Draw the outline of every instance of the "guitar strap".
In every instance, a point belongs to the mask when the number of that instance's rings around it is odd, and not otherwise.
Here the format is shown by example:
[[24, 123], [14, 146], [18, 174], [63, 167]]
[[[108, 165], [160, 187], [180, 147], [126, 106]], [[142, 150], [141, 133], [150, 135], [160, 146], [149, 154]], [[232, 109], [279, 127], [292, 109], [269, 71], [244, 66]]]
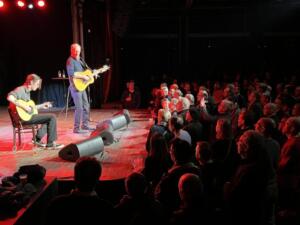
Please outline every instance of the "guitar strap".
[[80, 60], [79, 61], [84, 70], [88, 69], [91, 70], [91, 69], [83, 59], [84, 58], [80, 58]]
[[[83, 59], [83, 58], [80, 57], [79, 61], [84, 70], [88, 69], [91, 70], [92, 70]], [[91, 104], [91, 99], [90, 88], [88, 85], [87, 90], [87, 95], [89, 104]], [[90, 119], [90, 114], [89, 117]]]

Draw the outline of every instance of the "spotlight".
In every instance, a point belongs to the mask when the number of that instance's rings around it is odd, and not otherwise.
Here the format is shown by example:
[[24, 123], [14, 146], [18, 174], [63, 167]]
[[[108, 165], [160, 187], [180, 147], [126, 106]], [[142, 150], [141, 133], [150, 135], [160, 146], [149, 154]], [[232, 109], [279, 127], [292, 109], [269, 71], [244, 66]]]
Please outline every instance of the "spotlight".
[[21, 0], [18, 0], [17, 2], [17, 6], [21, 8], [24, 8], [25, 6], [25, 2]]
[[30, 3], [29, 5], [28, 3], [28, 7], [29, 9], [33, 9], [34, 7], [32, 3]]
[[3, 8], [4, 6], [4, 1], [0, 0], [0, 8]]
[[45, 1], [43, 0], [38, 0], [37, 3], [38, 7], [42, 8], [45, 7]]

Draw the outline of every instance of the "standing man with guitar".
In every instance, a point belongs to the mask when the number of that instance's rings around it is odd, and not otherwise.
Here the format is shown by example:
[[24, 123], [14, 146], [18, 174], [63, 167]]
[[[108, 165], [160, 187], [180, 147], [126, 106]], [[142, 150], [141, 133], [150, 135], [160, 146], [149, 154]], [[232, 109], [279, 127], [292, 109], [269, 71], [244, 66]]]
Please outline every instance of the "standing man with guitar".
[[[51, 149], [60, 148], [64, 146], [61, 144], [55, 143], [57, 136], [57, 132], [56, 119], [55, 115], [51, 114], [38, 114], [38, 109], [44, 108], [45, 109], [51, 107], [51, 102], [46, 102], [36, 106], [30, 97], [30, 92], [41, 88], [41, 84], [42, 80], [38, 75], [34, 74], [27, 75], [25, 83], [23, 85], [16, 88], [12, 91], [8, 93], [7, 99], [10, 103], [9, 108], [15, 118], [20, 121], [24, 125], [38, 124], [42, 124], [41, 128], [37, 132], [35, 139], [35, 144], [40, 147], [45, 147]], [[41, 141], [47, 132], [47, 144], [45, 144]]]
[[94, 129], [89, 126], [89, 118], [90, 106], [87, 94], [85, 90], [77, 90], [77, 89], [74, 83], [75, 79], [80, 79], [85, 83], [89, 82], [90, 78], [91, 77], [76, 73], [77, 72], [83, 72], [87, 67], [85, 62], [80, 59], [81, 47], [79, 44], [75, 43], [71, 45], [70, 53], [70, 57], [67, 59], [66, 68], [70, 83], [70, 87], [69, 87], [73, 101], [75, 105], [74, 124], [73, 133], [83, 133]]
[[109, 66], [106, 65], [99, 69], [93, 71], [89, 69], [87, 65], [80, 57], [81, 50], [81, 46], [77, 43], [73, 43], [70, 50], [71, 54], [66, 63], [66, 68], [70, 83], [70, 90], [75, 106], [74, 122], [74, 126], [73, 133], [84, 133], [95, 129], [89, 126], [89, 119], [90, 105], [88, 99], [87, 92], [86, 94], [86, 89], [88, 85], [94, 82], [94, 77], [97, 77], [98, 73], [102, 73], [109, 69]]

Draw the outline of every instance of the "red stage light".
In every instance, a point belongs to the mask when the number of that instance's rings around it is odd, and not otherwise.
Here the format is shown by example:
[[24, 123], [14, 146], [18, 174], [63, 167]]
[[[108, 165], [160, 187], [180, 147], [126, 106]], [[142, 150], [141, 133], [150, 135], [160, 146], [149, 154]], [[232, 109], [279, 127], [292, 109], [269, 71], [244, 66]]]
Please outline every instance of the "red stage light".
[[18, 0], [17, 2], [17, 6], [21, 8], [23, 8], [25, 6], [25, 2], [24, 1]]
[[0, 8], [3, 8], [4, 6], [4, 1], [0, 0]]
[[45, 1], [43, 0], [38, 0], [37, 5], [42, 8], [43, 7], [45, 6]]

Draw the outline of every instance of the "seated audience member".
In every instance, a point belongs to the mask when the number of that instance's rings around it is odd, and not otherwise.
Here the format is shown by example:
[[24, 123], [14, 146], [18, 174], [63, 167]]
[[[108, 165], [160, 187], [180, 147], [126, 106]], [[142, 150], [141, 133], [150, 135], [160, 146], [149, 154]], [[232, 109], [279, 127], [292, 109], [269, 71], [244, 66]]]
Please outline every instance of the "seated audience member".
[[296, 103], [293, 107], [292, 112], [292, 116], [299, 117], [300, 115], [300, 103]]
[[78, 159], [74, 168], [74, 178], [76, 187], [70, 194], [58, 196], [52, 200], [46, 213], [46, 224], [52, 225], [55, 224], [98, 224], [102, 221], [110, 221], [111, 224], [114, 224], [113, 206], [109, 203], [99, 198], [95, 190], [96, 184], [98, 183], [102, 170], [100, 162], [92, 157], [82, 157]]
[[142, 172], [145, 176], [148, 182], [150, 183], [151, 189], [154, 189], [157, 184], [163, 175], [169, 170], [173, 163], [171, 159], [169, 154], [167, 142], [163, 135], [163, 134], [157, 132], [152, 135], [150, 142], [150, 147], [148, 155], [145, 160], [144, 168], [143, 168]]
[[234, 87], [234, 92], [237, 102], [238, 105], [240, 109], [241, 109], [246, 107], [246, 100], [244, 96], [240, 93], [240, 88], [239, 84], [235, 84]]
[[160, 109], [158, 112], [158, 123], [153, 125], [150, 129], [147, 138], [146, 145], [146, 149], [149, 153], [150, 147], [150, 142], [151, 138], [155, 133], [159, 133], [163, 135], [168, 144], [173, 137], [173, 135], [170, 130], [169, 132], [168, 126], [168, 122], [171, 117], [171, 113], [170, 112], [163, 109]]
[[184, 82], [182, 86], [183, 88], [182, 89], [183, 95], [190, 94], [191, 94], [191, 86], [189, 82]]
[[187, 131], [190, 135], [192, 140], [192, 148], [195, 148], [197, 142], [203, 140], [203, 127], [201, 123], [200, 122], [200, 113], [198, 109], [194, 108], [190, 108], [186, 114], [186, 117], [187, 125], [185, 125], [183, 129]]
[[246, 111], [247, 110], [243, 110], [239, 113], [238, 120], [238, 127], [237, 132], [235, 136], [235, 140], [238, 141], [240, 137], [244, 132], [248, 130], [253, 129], [253, 118], [252, 114]]
[[261, 101], [262, 106], [266, 105], [266, 104], [271, 102], [271, 98], [270, 93], [262, 93], [260, 99], [260, 103]]
[[139, 108], [141, 103], [141, 96], [140, 92], [135, 86], [135, 84], [133, 80], [132, 80], [127, 83], [126, 88], [123, 92], [121, 98], [122, 107], [125, 108], [132, 109]]
[[279, 195], [279, 206], [281, 210], [287, 210], [291, 213], [296, 211], [300, 209], [300, 185], [299, 187], [300, 181], [300, 117], [290, 117], [285, 123], [283, 130], [288, 139], [281, 150], [277, 175], [278, 175]]
[[171, 213], [180, 206], [180, 199], [178, 191], [178, 182], [181, 176], [186, 173], [191, 173], [201, 176], [201, 172], [200, 168], [195, 165], [193, 161], [195, 154], [189, 143], [187, 141], [177, 138], [172, 141], [170, 150], [171, 158], [174, 164], [162, 178], [156, 187], [155, 191], [155, 195], [158, 200], [163, 204], [167, 211], [167, 213]]
[[300, 86], [296, 86], [294, 92], [293, 96], [294, 98], [296, 103], [300, 103]]
[[239, 110], [238, 105], [229, 100], [225, 99], [223, 100], [222, 100], [218, 106], [219, 119], [220, 118], [221, 118], [229, 120], [231, 124], [232, 130], [233, 135], [236, 135], [238, 127], [238, 120]]
[[172, 98], [170, 101], [169, 108], [172, 115], [177, 115], [177, 105], [179, 101], [177, 98]]
[[172, 116], [170, 120], [169, 121], [168, 125], [169, 129], [172, 133], [174, 136], [174, 138], [179, 138], [179, 139], [187, 141], [191, 146], [192, 142], [190, 134], [187, 131], [183, 130], [183, 119], [180, 117], [176, 116]]
[[272, 164], [276, 172], [278, 166], [280, 151], [280, 146], [278, 142], [272, 138], [273, 135], [276, 129], [276, 125], [273, 119], [264, 117], [262, 118], [260, 118], [255, 125], [255, 131], [261, 134], [265, 139], [265, 145], [267, 152], [268, 152], [271, 159]]
[[254, 122], [255, 124], [258, 120], [263, 114], [263, 109], [260, 100], [260, 96], [259, 92], [255, 91], [251, 91], [248, 96], [248, 102], [247, 111], [251, 112], [253, 115]]
[[216, 166], [213, 160], [212, 159], [212, 151], [211, 146], [209, 142], [203, 141], [201, 141], [197, 143], [196, 150], [196, 157], [197, 163], [198, 163], [202, 173], [202, 179], [204, 187], [204, 194], [208, 208], [209, 209], [210, 209], [212, 213], [214, 210], [217, 198], [216, 194]]
[[208, 217], [204, 201], [203, 192], [203, 185], [201, 179], [197, 175], [190, 173], [186, 173], [180, 177], [178, 184], [179, 195], [181, 200], [181, 204], [179, 209], [174, 212], [170, 220], [170, 224], [175, 225], [194, 225], [203, 224], [201, 225], [211, 224], [211, 220], [208, 224]]
[[125, 180], [125, 188], [127, 193], [120, 201], [115, 207], [117, 215], [118, 224], [129, 225], [139, 225], [143, 224], [148, 225], [161, 224], [165, 224], [166, 221], [162, 205], [156, 200], [148, 194], [147, 195], [148, 183], [144, 175], [140, 173], [135, 172], [127, 176]]
[[217, 190], [216, 197], [216, 204], [220, 204], [218, 207], [220, 207], [222, 201], [223, 186], [225, 182], [229, 180], [231, 176], [235, 173], [237, 166], [239, 163], [239, 158], [237, 154], [236, 148], [236, 144], [232, 134], [231, 128], [230, 121], [225, 119], [218, 119], [216, 126], [216, 141], [211, 145], [212, 151], [212, 159], [215, 165], [216, 171], [215, 182], [216, 192]]
[[193, 94], [186, 94], [185, 97], [186, 98], [189, 100], [190, 104], [190, 106], [194, 106], [195, 105], [195, 101], [194, 96]]
[[223, 90], [219, 81], [215, 81], [213, 88], [213, 93], [212, 95], [214, 99], [216, 104], [218, 104], [222, 101], [223, 97]]
[[234, 84], [230, 83], [228, 84], [227, 84], [223, 91], [223, 99], [226, 100], [230, 101], [234, 103], [237, 103], [237, 99], [234, 91]]
[[278, 108], [277, 110], [277, 105], [274, 103], [268, 103], [263, 106], [263, 113], [264, 117], [267, 117], [273, 119], [276, 125], [277, 128], [279, 122], [279, 118], [277, 114]]
[[229, 219], [228, 223], [234, 225], [238, 225], [242, 224], [246, 225], [261, 224], [259, 225], [275, 224], [274, 219], [275, 202], [277, 195], [277, 187], [275, 171], [271, 163], [270, 158], [265, 148], [264, 139], [260, 134], [252, 130], [247, 130], [240, 138], [238, 145], [238, 153], [242, 160], [230, 182], [227, 182], [224, 188], [224, 196], [228, 206]]
[[181, 117], [183, 120], [183, 121], [185, 125], [187, 123], [186, 119], [186, 115], [190, 107], [190, 103], [188, 99], [184, 97], [180, 98], [176, 108], [177, 108], [177, 116]]

